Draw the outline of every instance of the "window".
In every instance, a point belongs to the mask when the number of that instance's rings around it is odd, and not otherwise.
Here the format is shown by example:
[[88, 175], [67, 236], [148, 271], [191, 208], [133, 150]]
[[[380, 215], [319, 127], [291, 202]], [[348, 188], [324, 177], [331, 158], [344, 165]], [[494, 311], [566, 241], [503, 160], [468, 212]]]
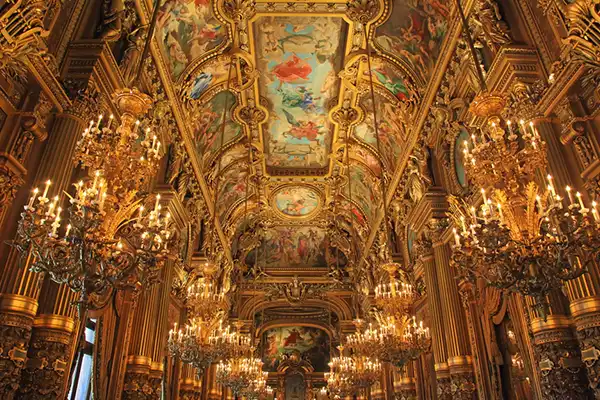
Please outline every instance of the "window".
[[73, 367], [71, 373], [71, 380], [68, 400], [87, 400], [91, 399], [91, 381], [93, 361], [93, 354], [96, 331], [96, 319], [88, 319], [85, 327], [84, 338], [84, 342], [80, 349], [75, 356]]

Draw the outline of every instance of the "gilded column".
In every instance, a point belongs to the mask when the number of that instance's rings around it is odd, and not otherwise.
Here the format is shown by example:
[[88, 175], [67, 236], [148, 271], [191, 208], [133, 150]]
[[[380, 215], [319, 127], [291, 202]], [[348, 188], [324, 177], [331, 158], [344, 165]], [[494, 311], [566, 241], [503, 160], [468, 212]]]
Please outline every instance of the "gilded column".
[[441, 300], [435, 262], [433, 252], [431, 240], [425, 239], [421, 239], [415, 244], [416, 250], [422, 254], [421, 261], [423, 264], [425, 282], [427, 289], [427, 297], [431, 318], [431, 325], [432, 349], [434, 358], [438, 398], [441, 399], [450, 399], [451, 388], [450, 374], [447, 362], [448, 356], [446, 345], [444, 338], [445, 337]]
[[169, 320], [168, 316], [174, 266], [172, 261], [168, 261], [162, 271], [161, 282], [158, 287], [156, 318], [152, 322], [154, 330], [152, 353], [152, 362], [150, 374], [150, 384], [153, 390], [154, 398], [158, 400], [160, 395], [163, 373], [164, 360], [166, 356], [166, 349], [169, 326], [168, 325]]
[[[22, 261], [16, 249], [12, 248], [3, 256], [4, 265], [0, 278], [0, 327], [4, 332], [1, 339], [2, 345], [1, 361], [0, 398], [13, 400], [22, 371], [25, 371], [19, 398], [35, 399], [40, 397], [49, 398], [58, 398], [62, 395], [65, 379], [64, 367], [68, 371], [70, 356], [68, 336], [72, 335], [74, 322], [69, 315], [61, 315], [57, 318], [40, 315], [35, 319], [40, 295], [40, 275], [30, 271], [28, 266], [32, 259], [26, 258]], [[77, 139], [84, 128], [83, 116], [89, 113], [88, 103], [77, 99], [69, 111], [57, 116], [45, 148], [41, 162], [36, 175], [36, 181], [41, 181], [51, 178], [54, 182], [53, 193], [60, 193], [66, 186], [73, 170], [73, 163], [64, 161], [72, 158]], [[34, 326], [40, 330], [33, 335], [34, 341], [26, 364], [23, 356], [29, 346], [31, 331]], [[68, 299], [58, 307], [66, 311], [69, 307]], [[48, 301], [54, 306], [54, 301], [44, 298], [43, 305]], [[60, 347], [64, 350], [61, 355], [56, 349]], [[45, 349], [44, 340], [47, 345]]]
[[579, 278], [566, 284], [566, 291], [569, 297], [571, 313], [576, 330], [576, 335], [581, 351], [581, 358], [586, 368], [590, 387], [593, 392], [596, 399], [600, 399], [600, 299], [598, 279], [598, 266], [595, 263], [588, 268], [589, 273], [585, 274]]
[[441, 302], [444, 326], [444, 336], [446, 343], [448, 357], [447, 362], [451, 377], [452, 398], [468, 400], [476, 398], [476, 387], [469, 341], [467, 322], [461, 302], [456, 276], [450, 266], [451, 250], [449, 244], [443, 240], [442, 233], [447, 229], [446, 220], [431, 220], [430, 225], [433, 242], [433, 249], [439, 290], [443, 295], [445, 301]]
[[394, 386], [395, 398], [402, 400], [417, 400], [417, 395], [415, 373], [413, 365], [414, 361], [407, 364], [403, 369], [396, 369], [394, 372]]
[[545, 322], [543, 318], [532, 319], [531, 324], [534, 337], [534, 345], [536, 356], [537, 368], [541, 377], [541, 387], [543, 399], [552, 400], [579, 400], [588, 399], [588, 383], [581, 360], [579, 347], [570, 326], [570, 319], [564, 315], [558, 314], [550, 314]]
[[[77, 311], [73, 304], [77, 295], [66, 285], [59, 285], [47, 278], [43, 282], [39, 295], [39, 303], [38, 314], [34, 320], [32, 337], [28, 354], [28, 360], [21, 379], [18, 398], [27, 399], [58, 399], [63, 397], [66, 390], [74, 344], [77, 334], [75, 330]], [[62, 192], [69, 189], [74, 169], [73, 158], [77, 142], [86, 126], [86, 119], [90, 117], [90, 98], [83, 97], [76, 99], [68, 113], [59, 114], [52, 128], [37, 174], [40, 181], [50, 179], [53, 183], [52, 192], [62, 196]]]
[[[576, 335], [581, 352], [581, 358], [586, 367], [589, 384], [596, 398], [600, 400], [600, 341], [599, 337], [600, 329], [600, 270], [595, 262], [588, 266], [588, 272], [580, 277], [565, 284], [566, 292], [570, 302], [570, 310], [576, 330]], [[564, 152], [569, 150], [561, 143], [551, 123], [543, 122], [536, 125], [547, 144], [548, 152], [548, 162], [551, 170], [555, 177], [556, 185], [561, 188], [570, 185], [584, 192], [580, 175], [574, 172], [578, 171], [578, 167], [573, 157], [568, 157]], [[567, 338], [567, 342], [571, 344], [572, 338]]]
[[196, 389], [195, 384], [196, 382], [194, 369], [188, 364], [184, 364], [182, 367], [182, 371], [180, 383], [180, 390], [179, 392], [181, 400], [192, 400], [196, 399]]
[[158, 308], [159, 286], [155, 286], [150, 289], [141, 293], [138, 302], [136, 312], [133, 317], [133, 329], [132, 329], [123, 388], [123, 400], [132, 400], [153, 399], [153, 390], [150, 380], [150, 375], [152, 364], [152, 359], [156, 318], [156, 312]]

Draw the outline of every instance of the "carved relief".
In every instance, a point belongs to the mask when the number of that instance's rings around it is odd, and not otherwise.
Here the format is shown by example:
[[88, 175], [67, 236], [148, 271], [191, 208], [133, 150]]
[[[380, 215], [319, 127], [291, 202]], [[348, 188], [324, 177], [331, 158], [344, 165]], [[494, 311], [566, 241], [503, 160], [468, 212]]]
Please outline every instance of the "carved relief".
[[70, 332], [67, 332], [44, 328], [35, 328], [28, 351], [28, 358], [19, 387], [19, 395], [25, 398], [35, 400], [40, 399], [54, 399], [58, 400], [63, 398], [64, 380], [69, 376], [69, 368], [71, 349], [71, 342], [72, 336]]
[[31, 327], [33, 323], [33, 318], [20, 315], [5, 313], [0, 313], [0, 372], [0, 397], [9, 399], [15, 394], [19, 386], [22, 370], [27, 359], [27, 350], [31, 337]]

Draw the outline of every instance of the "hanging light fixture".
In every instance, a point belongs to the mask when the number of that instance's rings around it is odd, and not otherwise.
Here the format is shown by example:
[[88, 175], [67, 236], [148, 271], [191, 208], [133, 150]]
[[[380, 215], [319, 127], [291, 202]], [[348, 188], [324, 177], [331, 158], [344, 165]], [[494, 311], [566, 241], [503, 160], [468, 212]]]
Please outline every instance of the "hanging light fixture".
[[329, 363], [329, 372], [324, 375], [327, 385], [327, 389], [334, 398], [344, 398], [353, 394], [359, 390], [351, 379], [351, 372], [354, 367], [354, 360], [350, 357], [344, 355], [344, 346], [339, 345], [338, 348], [340, 356], [336, 357], [333, 357]]
[[234, 395], [238, 395], [243, 394], [246, 389], [257, 379], [266, 379], [262, 371], [263, 363], [261, 359], [253, 356], [255, 348], [251, 346], [248, 351], [239, 352], [236, 354], [232, 354], [224, 361], [219, 362], [216, 371], [217, 382], [231, 389]]
[[363, 330], [363, 321], [355, 321], [358, 330], [347, 337], [346, 342], [351, 351], [358, 356], [373, 357], [384, 362], [391, 362], [395, 367], [400, 367], [417, 358], [430, 347], [431, 341], [429, 329], [424, 327], [422, 321], [418, 322], [415, 316], [411, 317], [404, 315], [398, 318], [390, 317], [374, 325], [370, 322], [367, 328]]
[[465, 141], [463, 151], [467, 175], [474, 185], [481, 188], [483, 203], [478, 207], [469, 207], [465, 201], [450, 196], [451, 215], [457, 227], [454, 231], [455, 241], [451, 263], [462, 271], [464, 277], [474, 282], [481, 277], [490, 286], [534, 297], [535, 306], [544, 318], [548, 312], [547, 295], [554, 290], [562, 288], [563, 282], [576, 278], [583, 274], [600, 250], [600, 233], [596, 203], [586, 206], [581, 193], [574, 193], [567, 185], [564, 196], [560, 196], [550, 175], [542, 188], [536, 184], [536, 175], [543, 175], [547, 165], [545, 146], [533, 122], [502, 120], [500, 116], [505, 104], [504, 96], [489, 91], [476, 56], [470, 31], [461, 4], [457, 0], [457, 5], [482, 91], [469, 107], [473, 114], [486, 120], [486, 125], [479, 136], [473, 135], [470, 144]]
[[[51, 180], [46, 181], [43, 192], [35, 188], [18, 224], [17, 237], [12, 244], [24, 255], [33, 255], [32, 271], [45, 273], [55, 282], [65, 284], [80, 294], [78, 302], [80, 309], [102, 308], [114, 294], [114, 290], [145, 288], [156, 281], [158, 272], [167, 259], [176, 257], [176, 231], [170, 213], [161, 211], [160, 196], [156, 196], [153, 208], [151, 198], [138, 196], [139, 192], [157, 171], [161, 144], [156, 135], [147, 127], [143, 129], [139, 120], [153, 104], [150, 97], [134, 88], [120, 90], [115, 93], [114, 100], [121, 114], [120, 124], [112, 116], [91, 121], [77, 145], [75, 159], [89, 170], [89, 176], [76, 184], [69, 196], [68, 217], [62, 216], [61, 193], [50, 196]], [[147, 55], [158, 12], [156, 5], [137, 76], [141, 74], [142, 62]], [[152, 211], [144, 213], [145, 207]]]

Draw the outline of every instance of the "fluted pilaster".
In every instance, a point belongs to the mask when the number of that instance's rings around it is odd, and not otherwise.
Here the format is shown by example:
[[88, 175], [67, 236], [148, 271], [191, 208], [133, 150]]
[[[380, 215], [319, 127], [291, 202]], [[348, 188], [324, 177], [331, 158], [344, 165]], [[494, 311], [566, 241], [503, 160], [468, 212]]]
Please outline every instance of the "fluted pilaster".
[[432, 220], [430, 226], [433, 242], [433, 249], [439, 290], [444, 300], [441, 302], [444, 326], [444, 336], [446, 344], [448, 357], [447, 362], [451, 378], [451, 393], [454, 398], [469, 400], [476, 397], [476, 387], [470, 348], [467, 320], [463, 308], [455, 273], [450, 266], [451, 250], [449, 244], [444, 241], [442, 235], [445, 230], [446, 226], [443, 220]]

